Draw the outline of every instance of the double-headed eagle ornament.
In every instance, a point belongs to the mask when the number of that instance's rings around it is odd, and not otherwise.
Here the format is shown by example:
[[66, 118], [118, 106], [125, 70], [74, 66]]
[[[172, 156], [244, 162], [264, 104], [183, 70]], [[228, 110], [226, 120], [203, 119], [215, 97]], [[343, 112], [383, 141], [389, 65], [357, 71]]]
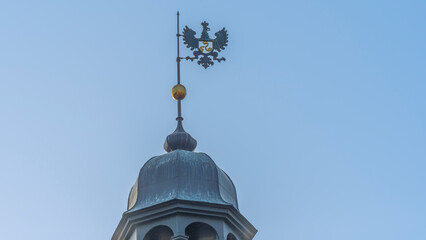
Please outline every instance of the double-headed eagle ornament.
[[210, 25], [205, 21], [200, 24], [204, 27], [200, 37], [201, 38], [195, 38], [196, 32], [187, 26], [186, 25], [183, 31], [183, 37], [184, 43], [193, 53], [194, 57], [185, 57], [186, 60], [190, 60], [192, 61], [198, 59], [197, 63], [205, 68], [206, 68], [214, 64], [213, 60], [220, 62], [226, 59], [222, 57], [218, 59], [218, 52], [221, 52], [221, 50], [224, 50], [227, 45], [228, 39], [228, 35], [227, 30], [223, 29], [215, 33], [216, 39], [210, 39], [208, 32], [211, 29], [207, 26]]

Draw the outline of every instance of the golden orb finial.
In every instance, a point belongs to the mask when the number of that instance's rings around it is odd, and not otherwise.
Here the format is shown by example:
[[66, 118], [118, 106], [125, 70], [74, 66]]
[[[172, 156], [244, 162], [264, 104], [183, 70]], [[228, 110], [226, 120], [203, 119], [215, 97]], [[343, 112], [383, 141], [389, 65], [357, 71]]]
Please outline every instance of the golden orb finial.
[[172, 89], [172, 97], [176, 100], [183, 100], [185, 98], [186, 94], [186, 89], [183, 85], [179, 84], [176, 84]]

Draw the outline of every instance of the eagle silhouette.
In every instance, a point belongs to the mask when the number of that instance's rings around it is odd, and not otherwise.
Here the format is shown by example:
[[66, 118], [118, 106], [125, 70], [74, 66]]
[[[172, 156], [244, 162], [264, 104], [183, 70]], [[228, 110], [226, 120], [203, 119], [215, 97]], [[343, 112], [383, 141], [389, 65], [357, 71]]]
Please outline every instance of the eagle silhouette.
[[[227, 60], [224, 58], [218, 58], [218, 53], [225, 49], [227, 45], [228, 41], [228, 34], [225, 28], [215, 33], [216, 39], [210, 39], [208, 32], [211, 29], [207, 26], [210, 25], [205, 21], [200, 24], [204, 27], [200, 37], [201, 38], [195, 38], [196, 32], [187, 26], [186, 25], [183, 31], [183, 37], [184, 43], [193, 53], [194, 57], [187, 57], [184, 59], [194, 61], [192, 60], [198, 59], [197, 63], [205, 68], [206, 68], [214, 64], [213, 60], [220, 62]], [[201, 58], [199, 57], [201, 54]], [[210, 56], [214, 58], [210, 58]]]

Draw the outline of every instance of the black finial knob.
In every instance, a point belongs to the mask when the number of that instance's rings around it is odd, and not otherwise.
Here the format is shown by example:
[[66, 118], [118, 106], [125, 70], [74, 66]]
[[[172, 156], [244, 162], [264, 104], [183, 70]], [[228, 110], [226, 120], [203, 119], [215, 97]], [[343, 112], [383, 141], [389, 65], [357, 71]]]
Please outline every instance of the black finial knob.
[[182, 122], [183, 118], [182, 117], [178, 117], [177, 119], [178, 123], [176, 130], [171, 134], [167, 136], [167, 137], [164, 144], [164, 149], [168, 152], [170, 152], [178, 149], [190, 151], [194, 151], [197, 145], [197, 141], [188, 133], [183, 129]]

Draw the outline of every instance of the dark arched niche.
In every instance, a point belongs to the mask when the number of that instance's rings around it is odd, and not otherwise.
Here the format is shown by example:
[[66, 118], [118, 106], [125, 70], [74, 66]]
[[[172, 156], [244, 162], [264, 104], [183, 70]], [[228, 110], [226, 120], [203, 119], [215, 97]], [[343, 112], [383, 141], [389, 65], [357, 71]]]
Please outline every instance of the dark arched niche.
[[217, 234], [213, 227], [207, 224], [200, 222], [196, 222], [187, 226], [185, 230], [185, 235], [189, 237], [189, 239], [187, 240], [217, 240]]
[[157, 226], [153, 228], [145, 235], [144, 240], [170, 240], [173, 235], [173, 232], [169, 227], [161, 225], [162, 226]]
[[237, 240], [237, 238], [231, 233], [230, 232], [227, 236], [226, 240]]

